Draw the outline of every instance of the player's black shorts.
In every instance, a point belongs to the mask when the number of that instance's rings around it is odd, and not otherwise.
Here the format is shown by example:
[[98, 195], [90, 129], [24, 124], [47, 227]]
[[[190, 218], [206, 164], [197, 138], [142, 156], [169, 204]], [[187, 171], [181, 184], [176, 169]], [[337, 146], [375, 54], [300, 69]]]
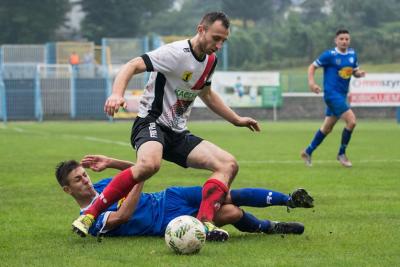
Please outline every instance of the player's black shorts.
[[177, 133], [166, 127], [156, 123], [156, 119], [150, 115], [145, 118], [136, 117], [136, 118], [132, 127], [131, 138], [131, 143], [134, 149], [138, 150], [143, 143], [150, 141], [157, 141], [163, 145], [163, 159], [177, 164], [183, 167], [187, 168], [187, 158], [189, 154], [203, 139], [192, 134], [188, 131]]

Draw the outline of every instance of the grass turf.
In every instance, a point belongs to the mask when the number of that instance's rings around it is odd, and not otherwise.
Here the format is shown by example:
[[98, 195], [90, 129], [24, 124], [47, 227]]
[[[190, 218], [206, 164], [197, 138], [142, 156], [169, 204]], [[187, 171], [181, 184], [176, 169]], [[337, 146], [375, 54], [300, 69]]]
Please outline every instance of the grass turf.
[[[314, 154], [314, 167], [306, 168], [299, 158], [299, 151], [308, 144], [320, 122], [263, 122], [262, 133], [252, 133], [245, 128], [238, 129], [224, 122], [196, 122], [189, 125], [193, 133], [217, 144], [234, 155], [239, 162], [240, 170], [232, 187], [264, 187], [288, 193], [298, 187], [304, 187], [314, 196], [316, 206], [313, 210], [295, 209], [288, 214], [283, 206], [263, 209], [246, 208], [258, 217], [275, 220], [302, 221], [307, 228], [302, 236], [273, 236], [241, 233], [231, 226], [226, 227], [232, 238], [224, 244], [208, 243], [197, 256], [177, 256], [168, 250], [162, 238], [150, 237], [106, 238], [101, 244], [91, 237], [82, 239], [70, 231], [70, 224], [78, 215], [78, 207], [71, 197], [63, 193], [54, 177], [54, 168], [59, 161], [72, 158], [79, 159], [86, 154], [102, 154], [124, 159], [135, 160], [135, 152], [130, 148], [129, 141], [131, 123], [125, 122], [112, 123], [100, 122], [50, 122], [38, 123], [16, 122], [0, 125], [1, 172], [0, 185], [0, 219], [2, 230], [0, 237], [0, 261], [2, 266], [77, 266], [81, 265], [122, 266], [126, 265], [145, 266], [356, 266], [396, 266], [400, 261], [398, 242], [400, 238], [400, 197], [398, 190], [400, 183], [400, 127], [393, 121], [360, 121], [347, 152], [354, 165], [351, 169], [342, 168], [335, 160], [343, 125], [339, 124]], [[202, 185], [209, 174], [206, 170], [185, 169], [164, 161], [161, 170], [145, 184], [144, 191], [158, 191], [172, 185]], [[110, 170], [101, 174], [88, 172], [94, 182], [102, 178], [114, 175], [114, 171]]]

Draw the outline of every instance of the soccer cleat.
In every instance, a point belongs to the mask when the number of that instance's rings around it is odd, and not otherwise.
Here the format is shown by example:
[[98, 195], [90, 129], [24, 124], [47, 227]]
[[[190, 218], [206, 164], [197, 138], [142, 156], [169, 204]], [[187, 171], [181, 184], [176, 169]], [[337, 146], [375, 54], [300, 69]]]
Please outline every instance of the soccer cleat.
[[352, 167], [352, 165], [351, 161], [347, 158], [345, 154], [342, 154], [337, 156], [337, 160], [341, 163], [342, 166], [346, 167], [350, 168], [348, 167]]
[[229, 239], [229, 233], [226, 231], [222, 229], [217, 227], [213, 224], [210, 222], [203, 222], [204, 228], [205, 226], [206, 236], [206, 240], [209, 241], [216, 241], [223, 242]]
[[314, 207], [313, 201], [315, 200], [308, 194], [308, 193], [305, 189], [301, 188], [294, 190], [293, 193], [289, 194], [289, 199], [287, 203], [287, 206], [290, 208], [296, 208], [300, 207], [305, 208], [310, 208]]
[[94, 222], [95, 221], [93, 216], [89, 214], [83, 215], [85, 214], [81, 215], [72, 223], [72, 231], [76, 233], [82, 237], [86, 237], [88, 234], [89, 229]]
[[310, 155], [304, 150], [303, 150], [300, 155], [303, 160], [304, 161], [306, 166], [310, 167], [312, 166], [312, 162], [311, 155]]
[[271, 226], [267, 232], [265, 233], [270, 234], [297, 234], [299, 235], [303, 233], [304, 231], [304, 226], [302, 223], [296, 222], [277, 222], [271, 221]]

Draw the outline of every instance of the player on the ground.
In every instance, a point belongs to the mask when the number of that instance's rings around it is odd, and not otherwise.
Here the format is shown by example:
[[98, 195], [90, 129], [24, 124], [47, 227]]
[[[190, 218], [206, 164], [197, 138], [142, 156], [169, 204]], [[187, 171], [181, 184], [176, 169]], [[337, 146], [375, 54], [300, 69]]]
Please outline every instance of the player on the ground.
[[[150, 235], [159, 236], [164, 234], [167, 224], [173, 219], [182, 215], [190, 215], [195, 216], [199, 209], [202, 196], [202, 187], [170, 187], [163, 191], [154, 193], [141, 193], [143, 181], [134, 186], [125, 198], [112, 204], [106, 211], [100, 214], [90, 228], [89, 233], [93, 235], [102, 234], [117, 236]], [[304, 225], [297, 222], [279, 222], [267, 220], [261, 220], [238, 207], [242, 206], [265, 207], [278, 205], [293, 208], [301, 207], [306, 208], [313, 208], [313, 198], [303, 189], [298, 189], [289, 195], [267, 189], [255, 188], [231, 189], [222, 205], [216, 213], [214, 221], [219, 227], [230, 223], [242, 232], [261, 232], [269, 234], [302, 234], [304, 230]], [[122, 170], [132, 166], [132, 163], [99, 155], [89, 155], [84, 157], [80, 163], [73, 160], [61, 162], [56, 167], [56, 177], [63, 190], [74, 198], [80, 207], [82, 214], [110, 182], [111, 178], [101, 180], [93, 185], [84, 167], [97, 171], [101, 171], [107, 168], [113, 168]]]
[[137, 153], [137, 161], [136, 165], [119, 173], [105, 189], [97, 200], [78, 219], [73, 222], [73, 228], [82, 235], [86, 235], [95, 218], [112, 203], [128, 193], [136, 183], [144, 181], [152, 176], [159, 170], [162, 159], [173, 162], [183, 167], [190, 167], [210, 170], [212, 174], [203, 187], [203, 197], [197, 218], [205, 224], [207, 231], [207, 238], [212, 239], [226, 240], [229, 236], [227, 232], [214, 226], [213, 222], [215, 213], [223, 202], [231, 184], [238, 171], [238, 164], [233, 156], [217, 146], [194, 135], [189, 132], [186, 125], [194, 100], [198, 95], [211, 110], [236, 126], [247, 127], [253, 131], [260, 131], [259, 125], [256, 120], [248, 117], [241, 117], [228, 107], [216, 93], [211, 90], [211, 77], [217, 63], [215, 52], [220, 49], [229, 36], [229, 20], [223, 12], [212, 12], [205, 15], [197, 27], [197, 34], [189, 40], [184, 40], [165, 45], [155, 50], [133, 59], [122, 67], [114, 82], [112, 95], [107, 99], [104, 109], [108, 115], [113, 116], [121, 106], [125, 106], [124, 92], [130, 79], [136, 74], [146, 71], [151, 72], [150, 77], [140, 101], [139, 113], [132, 127], [131, 142]]
[[356, 125], [356, 117], [347, 103], [347, 97], [351, 76], [358, 77], [365, 77], [365, 71], [359, 69], [358, 59], [355, 50], [349, 47], [350, 43], [350, 35], [348, 30], [342, 29], [336, 32], [335, 42], [336, 47], [322, 53], [308, 68], [308, 79], [310, 90], [317, 94], [321, 92], [321, 87], [314, 81], [314, 75], [317, 68], [323, 67], [324, 71], [324, 100], [327, 106], [325, 119], [321, 127], [315, 135], [309, 146], [301, 152], [301, 157], [305, 162], [307, 166], [312, 166], [311, 156], [313, 152], [324, 139], [332, 130], [336, 123], [340, 118], [344, 120], [346, 124], [343, 130], [340, 147], [338, 152], [337, 159], [344, 167], [350, 167], [353, 165], [346, 155], [346, 149], [349, 143], [353, 131]]

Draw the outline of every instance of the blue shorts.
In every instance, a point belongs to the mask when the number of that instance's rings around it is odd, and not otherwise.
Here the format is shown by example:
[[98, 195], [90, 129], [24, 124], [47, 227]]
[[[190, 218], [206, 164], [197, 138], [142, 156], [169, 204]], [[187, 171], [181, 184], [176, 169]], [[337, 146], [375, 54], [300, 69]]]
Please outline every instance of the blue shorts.
[[199, 209], [202, 198], [202, 186], [197, 186], [193, 187], [171, 187], [166, 189], [165, 202], [165, 212], [163, 222], [160, 230], [164, 233], [167, 226], [170, 221], [178, 216], [187, 215], [195, 216]]
[[325, 115], [329, 117], [331, 116], [335, 116], [339, 118], [345, 112], [350, 109], [350, 107], [347, 102], [347, 97], [346, 95], [338, 94], [331, 94], [329, 95], [325, 95], [324, 98], [325, 102], [327, 106]]

